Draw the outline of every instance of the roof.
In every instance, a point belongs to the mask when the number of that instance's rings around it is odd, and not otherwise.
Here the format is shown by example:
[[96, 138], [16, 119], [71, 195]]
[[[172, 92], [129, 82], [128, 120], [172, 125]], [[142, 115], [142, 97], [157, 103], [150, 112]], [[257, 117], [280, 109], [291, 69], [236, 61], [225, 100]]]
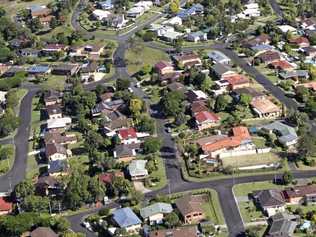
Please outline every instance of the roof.
[[173, 82], [169, 84], [168, 83], [167, 88], [171, 91], [185, 91], [186, 89], [186, 87], [181, 83], [177, 82]]
[[9, 202], [9, 198], [7, 197], [0, 197], [0, 211], [11, 211], [13, 206], [13, 204], [10, 200]]
[[72, 121], [70, 117], [65, 117], [61, 118], [51, 119], [47, 120], [47, 128], [49, 129], [60, 128], [64, 128], [66, 125], [71, 123]]
[[33, 237], [58, 237], [58, 236], [51, 228], [47, 227], [39, 227], [37, 228], [30, 233], [30, 236]]
[[37, 182], [38, 186], [40, 184], [44, 184], [50, 186], [55, 186], [59, 184], [59, 183], [56, 178], [55, 178], [52, 176], [42, 176], [38, 178]]
[[297, 186], [290, 188], [285, 189], [283, 192], [283, 194], [286, 199], [291, 198], [303, 197], [305, 196], [312, 195], [316, 195], [316, 185], [305, 185], [303, 186]]
[[130, 157], [136, 157], [136, 153], [134, 148], [131, 146], [123, 144], [122, 144], [115, 146], [115, 150], [114, 148], [115, 154], [115, 158]]
[[261, 59], [264, 62], [271, 62], [276, 60], [280, 60], [281, 59], [280, 54], [279, 52], [271, 50], [270, 50], [263, 52], [256, 56], [256, 57]]
[[200, 112], [209, 110], [208, 109], [208, 107], [207, 107], [205, 102], [203, 101], [194, 101], [191, 105], [191, 112], [194, 114]]
[[294, 128], [279, 121], [275, 121], [271, 123], [262, 127], [263, 129], [271, 131], [277, 131], [279, 136], [278, 138], [281, 143], [283, 144], [298, 139], [297, 132], [296, 134], [295, 128]]
[[191, 101], [200, 100], [204, 100], [208, 98], [208, 95], [202, 91], [200, 90], [189, 90], [186, 94], [187, 98]]
[[297, 86], [302, 86], [306, 88], [312, 89], [312, 90], [316, 91], [316, 81], [310, 81], [312, 82], [302, 83], [304, 84], [300, 84]]
[[212, 66], [212, 69], [217, 75], [221, 76], [226, 73], [229, 72], [233, 72], [233, 71], [229, 66], [219, 63], [216, 64]]
[[208, 56], [208, 57], [217, 62], [220, 62], [224, 60], [231, 61], [229, 57], [226, 56], [226, 55], [219, 51], [215, 50], [213, 51], [212, 51], [207, 54]]
[[49, 65], [34, 65], [30, 67], [27, 70], [28, 73], [44, 73], [48, 72], [50, 68]]
[[116, 223], [119, 227], [124, 228], [131, 226], [140, 224], [142, 223], [141, 221], [132, 210], [131, 208], [127, 207], [119, 209], [113, 211], [113, 218]]
[[281, 25], [277, 27], [284, 33], [291, 32], [296, 32], [297, 31], [296, 28], [293, 27], [289, 25]]
[[177, 199], [175, 203], [182, 216], [185, 216], [193, 212], [200, 212], [204, 213], [202, 206], [203, 201], [195, 198], [195, 196], [188, 194], [189, 195], [185, 195], [181, 198]]
[[166, 61], [159, 61], [159, 62], [155, 64], [154, 68], [157, 70], [162, 70], [167, 67], [173, 67], [171, 63]]
[[273, 237], [286, 237], [293, 236], [294, 231], [296, 228], [296, 227], [298, 224], [296, 220], [297, 219], [296, 216], [290, 215], [286, 213], [277, 213], [277, 214], [271, 217], [272, 223], [270, 227], [268, 232], [268, 236]]
[[235, 93], [240, 95], [245, 94], [250, 95], [252, 98], [261, 97], [265, 95], [263, 92], [259, 91], [254, 88], [250, 87], [246, 87], [242, 88], [236, 89], [234, 91]]
[[61, 114], [62, 112], [61, 106], [58, 104], [55, 104], [51, 105], [46, 106], [46, 108], [45, 108], [48, 115]]
[[267, 98], [263, 97], [264, 98], [259, 98], [252, 100], [251, 105], [256, 111], [262, 114], [278, 112], [280, 111], [280, 108]]
[[310, 43], [308, 39], [306, 37], [300, 36], [298, 37], [296, 37], [289, 40], [290, 43], [299, 45], [302, 44], [308, 44]]
[[80, 67], [79, 64], [61, 64], [53, 66], [53, 70], [64, 71], [70, 71], [74, 69], [74, 68], [78, 68]]
[[50, 161], [48, 165], [48, 173], [51, 174], [62, 172], [66, 172], [67, 171], [69, 166], [68, 165], [67, 160], [56, 160], [54, 161]]
[[246, 76], [239, 74], [231, 74], [233, 75], [229, 75], [225, 76], [224, 80], [226, 80], [231, 86], [238, 85], [246, 84], [250, 82], [249, 80]]
[[163, 214], [171, 213], [173, 210], [172, 205], [168, 203], [164, 203], [158, 202], [160, 203], [156, 203], [141, 209], [140, 211], [140, 215], [141, 215], [143, 219], [145, 219], [152, 216], [156, 214], [162, 213]]
[[63, 135], [59, 132], [53, 132], [49, 131], [44, 134], [44, 140], [45, 144], [52, 143], [58, 143], [60, 144], [69, 142], [78, 140], [77, 139], [75, 135], [69, 136]]
[[140, 176], [147, 176], [148, 174], [148, 169], [147, 171], [146, 166], [147, 160], [132, 160], [128, 167], [129, 175], [130, 173], [131, 177]]
[[272, 189], [270, 190], [263, 190], [255, 192], [254, 195], [254, 196], [258, 203], [259, 202], [262, 207], [269, 207], [280, 206], [285, 205], [285, 201], [281, 191], [279, 190]]
[[198, 231], [196, 226], [187, 226], [183, 227], [180, 227], [172, 229], [153, 230], [153, 231], [150, 232], [149, 237], [198, 237]]
[[202, 112], [198, 112], [195, 116], [195, 120], [199, 123], [210, 122], [218, 122], [220, 119], [215, 113], [207, 111], [200, 111]]
[[236, 126], [238, 127], [233, 127], [232, 130], [233, 136], [238, 137], [242, 139], [251, 139], [251, 137], [249, 133], [248, 128], [243, 126]]
[[119, 137], [124, 140], [132, 138], [137, 138], [137, 136], [135, 128], [122, 128], [124, 129], [120, 129], [118, 133], [119, 133]]
[[47, 50], [63, 50], [66, 46], [63, 44], [48, 44], [42, 49]]
[[62, 145], [54, 143], [48, 143], [50, 144], [46, 144], [45, 149], [46, 156], [49, 157], [55, 154], [60, 154], [67, 155], [67, 149]]
[[191, 53], [187, 53], [180, 55], [178, 55], [174, 57], [176, 61], [180, 62], [187, 61], [200, 61], [200, 57], [196, 54], [192, 52]]
[[278, 60], [273, 62], [272, 62], [269, 64], [275, 68], [283, 70], [292, 69], [295, 67], [292, 64], [285, 60]]
[[280, 73], [279, 76], [284, 79], [294, 78], [299, 77], [308, 78], [309, 76], [309, 72], [306, 70], [296, 70], [294, 71], [288, 71]]

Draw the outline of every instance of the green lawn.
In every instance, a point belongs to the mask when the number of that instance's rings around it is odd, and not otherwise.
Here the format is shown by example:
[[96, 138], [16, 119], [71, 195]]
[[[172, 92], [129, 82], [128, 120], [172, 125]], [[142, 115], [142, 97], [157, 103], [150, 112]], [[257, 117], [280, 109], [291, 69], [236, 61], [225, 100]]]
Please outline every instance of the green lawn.
[[141, 50], [136, 51], [132, 49], [127, 49], [126, 54], [127, 66], [129, 74], [134, 74], [140, 70], [145, 65], [153, 65], [159, 61], [162, 60], [170, 60], [168, 54], [159, 50], [154, 49], [144, 46], [143, 46]]
[[52, 89], [61, 91], [64, 90], [66, 82], [66, 77], [64, 76], [50, 75], [47, 80], [42, 83], [41, 82], [41, 87], [45, 90], [47, 90]]
[[257, 182], [241, 184], [236, 185], [233, 187], [233, 191], [236, 197], [237, 196], [246, 196], [250, 193], [257, 190], [272, 189], [283, 189], [287, 186], [274, 184], [272, 181], [265, 181], [263, 182]]
[[3, 150], [3, 148], [7, 148], [11, 150], [11, 154], [8, 159], [4, 160], [0, 160], [0, 175], [7, 173], [12, 167], [13, 163], [14, 163], [15, 153], [15, 149], [14, 145], [10, 144], [5, 144], [7, 145], [3, 145], [1, 146]]
[[255, 144], [257, 148], [263, 148], [267, 146], [265, 146], [266, 140], [264, 137], [252, 137], [252, 140], [254, 144]]
[[238, 204], [240, 212], [241, 215], [244, 222], [247, 223], [256, 221], [260, 221], [258, 219], [264, 218], [264, 216], [261, 211], [262, 210], [257, 210], [256, 206], [254, 205], [253, 201], [250, 201], [246, 202], [239, 202]]
[[153, 171], [150, 175], [151, 180], [152, 179], [156, 179], [155, 178], [159, 179], [159, 182], [155, 183], [154, 182], [154, 186], [148, 187], [152, 190], [158, 190], [162, 188], [167, 185], [167, 181], [165, 169], [164, 163], [162, 158], [157, 158], [158, 163], [157, 164], [158, 168], [157, 171]]
[[269, 153], [259, 154], [248, 155], [242, 156], [232, 157], [222, 158], [223, 165], [224, 167], [229, 166], [238, 167], [242, 167], [256, 165], [270, 164], [273, 163], [280, 162], [280, 157], [274, 153], [270, 152]]
[[279, 79], [278, 76], [277, 76], [275, 71], [266, 67], [266, 65], [262, 64], [258, 65], [260, 66], [256, 66], [256, 69], [259, 71], [268, 78], [271, 82], [275, 84], [278, 83]]

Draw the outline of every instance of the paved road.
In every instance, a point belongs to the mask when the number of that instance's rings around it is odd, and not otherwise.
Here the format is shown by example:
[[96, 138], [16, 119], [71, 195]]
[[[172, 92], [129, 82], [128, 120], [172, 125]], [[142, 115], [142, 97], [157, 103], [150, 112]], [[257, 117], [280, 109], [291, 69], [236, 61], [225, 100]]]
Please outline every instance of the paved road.
[[19, 116], [21, 120], [21, 123], [14, 138], [15, 150], [15, 158], [13, 166], [11, 170], [6, 174], [0, 177], [0, 192], [6, 192], [12, 190], [13, 187], [25, 178], [26, 167], [27, 165], [28, 143], [29, 134], [30, 130], [31, 114], [32, 103], [32, 99], [35, 95], [39, 89], [33, 88], [29, 88], [28, 92], [22, 100], [20, 108]]
[[281, 18], [283, 18], [283, 12], [276, 0], [269, 0], [270, 4], [271, 5], [274, 12]]

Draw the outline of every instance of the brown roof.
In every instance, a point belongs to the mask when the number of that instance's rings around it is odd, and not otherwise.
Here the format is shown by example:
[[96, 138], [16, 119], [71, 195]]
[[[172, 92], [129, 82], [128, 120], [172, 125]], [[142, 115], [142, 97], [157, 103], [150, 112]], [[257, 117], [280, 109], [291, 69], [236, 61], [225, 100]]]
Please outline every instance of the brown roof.
[[61, 133], [57, 132], [46, 132], [44, 136], [44, 140], [45, 144], [53, 143], [62, 144], [70, 142], [75, 141], [77, 140], [76, 136], [70, 136], [62, 135]]
[[99, 96], [102, 101], [110, 99], [113, 97], [114, 93], [110, 92], [107, 92], [103, 93], [103, 94]]
[[185, 87], [182, 83], [178, 82], [175, 82], [168, 84], [167, 87], [170, 91], [176, 91], [180, 90], [181, 91], [185, 91], [186, 88]]
[[280, 112], [280, 108], [267, 98], [263, 97], [265, 98], [259, 98], [252, 100], [251, 105], [253, 107], [261, 113], [263, 114], [268, 113]]
[[191, 105], [191, 110], [192, 114], [195, 114], [199, 112], [206, 111], [208, 110], [208, 107], [207, 107], [205, 102], [203, 101], [194, 101]]
[[281, 58], [279, 53], [278, 52], [269, 50], [270, 51], [266, 51], [258, 55], [257, 54], [257, 58], [258, 58], [264, 62], [270, 62], [278, 60], [280, 60], [280, 58]]
[[302, 186], [298, 186], [286, 189], [283, 192], [285, 198], [290, 198], [303, 197], [307, 195], [316, 195], [316, 185], [306, 185]]
[[50, 105], [46, 106], [46, 111], [48, 115], [61, 114], [62, 112], [61, 106], [58, 104], [53, 104], [55, 105]]
[[224, 77], [224, 81], [225, 79], [231, 86], [238, 85], [246, 84], [250, 82], [248, 78], [246, 76], [239, 74], [230, 74], [232, 75], [228, 75]]
[[55, 178], [52, 176], [42, 176], [40, 177], [39, 177], [37, 181], [37, 185], [41, 185], [44, 184], [50, 186], [55, 186], [59, 184], [59, 183], [56, 178]]
[[67, 155], [67, 151], [65, 147], [63, 145], [54, 143], [48, 143], [50, 144], [46, 144], [45, 150], [47, 158], [48, 157], [49, 157], [53, 155], [58, 153], [61, 154]]
[[175, 203], [177, 207], [177, 208], [183, 216], [185, 216], [193, 212], [204, 212], [202, 206], [201, 206], [203, 202], [200, 198], [196, 198], [195, 196], [188, 194], [189, 195], [185, 195], [181, 198], [177, 199]]
[[160, 62], [156, 63], [154, 67], [155, 69], [160, 71], [167, 67], [173, 67], [171, 63], [170, 62], [162, 61], [158, 61]]
[[184, 227], [172, 229], [157, 230], [151, 231], [149, 237], [197, 237], [197, 228], [194, 226], [186, 226], [188, 227]]
[[51, 228], [45, 227], [39, 227], [37, 228], [30, 233], [30, 236], [33, 237], [58, 237], [58, 236]]

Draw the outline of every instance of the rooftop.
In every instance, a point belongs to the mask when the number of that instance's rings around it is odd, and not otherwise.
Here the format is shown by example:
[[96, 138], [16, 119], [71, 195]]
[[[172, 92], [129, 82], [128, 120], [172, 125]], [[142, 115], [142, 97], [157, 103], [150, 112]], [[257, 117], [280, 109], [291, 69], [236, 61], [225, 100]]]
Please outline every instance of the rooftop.
[[113, 211], [113, 218], [119, 227], [124, 228], [135, 225], [141, 224], [142, 222], [132, 210], [131, 208], [127, 207], [119, 209]]
[[160, 203], [156, 203], [141, 209], [140, 211], [140, 215], [141, 215], [143, 219], [145, 219], [151, 216], [161, 213], [165, 214], [170, 213], [173, 211], [172, 205], [168, 203], [164, 203], [158, 202]]
[[251, 105], [256, 110], [260, 113], [262, 114], [278, 112], [280, 111], [280, 108], [267, 98], [263, 97], [264, 98], [260, 98], [252, 100]]

